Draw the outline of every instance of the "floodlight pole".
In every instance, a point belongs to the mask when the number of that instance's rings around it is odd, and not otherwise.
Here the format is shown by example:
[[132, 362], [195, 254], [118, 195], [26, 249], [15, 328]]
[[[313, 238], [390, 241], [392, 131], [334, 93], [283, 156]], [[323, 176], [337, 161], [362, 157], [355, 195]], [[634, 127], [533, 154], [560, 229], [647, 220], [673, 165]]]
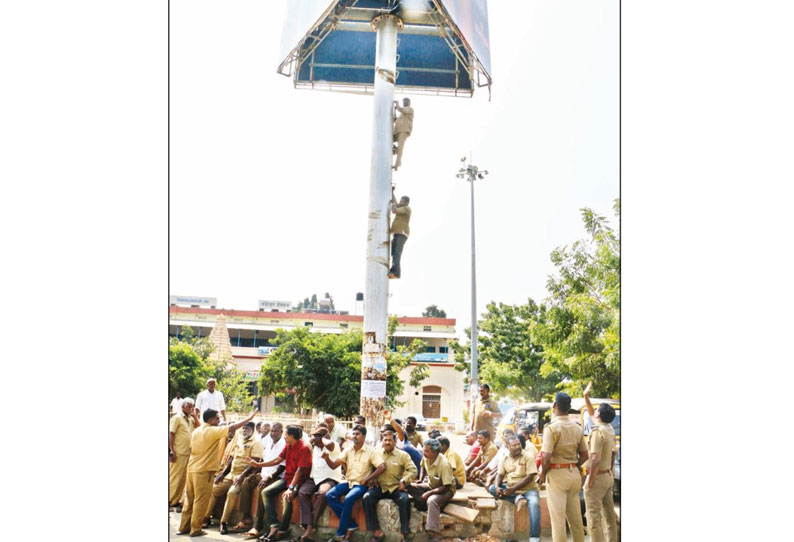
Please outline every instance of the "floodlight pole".
[[470, 391], [471, 395], [470, 416], [470, 424], [474, 425], [474, 406], [478, 396], [479, 388], [478, 359], [478, 334], [476, 300], [475, 230], [474, 181], [478, 179], [483, 179], [488, 174], [487, 170], [480, 171], [478, 167], [469, 163], [465, 168], [461, 168], [456, 176], [469, 182], [471, 197], [471, 345], [470, 368]]
[[397, 34], [404, 24], [396, 15], [385, 14], [374, 18], [371, 23], [376, 32], [376, 50], [374, 84], [371, 165], [369, 192], [364, 310], [360, 412], [365, 417], [370, 428], [380, 427], [384, 419], [388, 314], [389, 226], [392, 172], [393, 106], [397, 56]]

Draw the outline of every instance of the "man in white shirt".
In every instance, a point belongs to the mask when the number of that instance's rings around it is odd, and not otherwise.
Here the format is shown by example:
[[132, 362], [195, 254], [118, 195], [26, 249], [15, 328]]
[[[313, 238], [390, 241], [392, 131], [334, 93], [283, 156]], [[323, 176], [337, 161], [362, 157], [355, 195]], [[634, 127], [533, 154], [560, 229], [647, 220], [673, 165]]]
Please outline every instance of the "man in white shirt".
[[183, 400], [181, 392], [177, 391], [175, 397], [170, 403], [171, 413], [173, 415], [181, 412], [181, 408]]
[[207, 381], [207, 389], [199, 393], [196, 399], [196, 410], [200, 419], [206, 409], [212, 409], [220, 412], [225, 424], [226, 421], [226, 416], [225, 412], [226, 406], [224, 398], [222, 393], [216, 389], [216, 382], [215, 378], [209, 378]]
[[345, 440], [345, 434], [346, 432], [343, 426], [339, 424], [336, 424], [335, 418], [332, 414], [328, 414], [322, 419], [327, 426], [328, 432], [329, 433], [327, 437], [334, 442], [341, 446]]
[[298, 494], [300, 510], [300, 524], [304, 527], [303, 540], [309, 539], [316, 530], [319, 520], [327, 504], [325, 494], [343, 480], [341, 466], [334, 469], [330, 468], [322, 457], [323, 451], [328, 449], [331, 459], [336, 460], [340, 453], [339, 443], [329, 439], [328, 429], [324, 427], [317, 427], [312, 433], [312, 467], [309, 478], [301, 485]]
[[[285, 469], [285, 463], [283, 460], [279, 465], [270, 467], [262, 467], [261, 472], [248, 477], [243, 483], [240, 493], [240, 502], [239, 509], [243, 514], [243, 521], [231, 529], [229, 533], [243, 532], [252, 526], [252, 519], [250, 514], [253, 495], [255, 489], [259, 492], [272, 482], [282, 477]], [[285, 447], [286, 443], [283, 437], [283, 425], [277, 422], [272, 425], [267, 437], [262, 439], [263, 450], [262, 461], [269, 461], [277, 457]]]

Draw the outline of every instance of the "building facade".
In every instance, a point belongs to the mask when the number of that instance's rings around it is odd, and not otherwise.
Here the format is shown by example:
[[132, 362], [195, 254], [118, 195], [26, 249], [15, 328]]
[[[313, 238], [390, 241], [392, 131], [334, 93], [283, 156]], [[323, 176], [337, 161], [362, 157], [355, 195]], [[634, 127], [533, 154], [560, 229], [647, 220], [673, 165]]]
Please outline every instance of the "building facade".
[[[342, 333], [347, 330], [363, 328], [363, 316], [351, 315], [345, 313], [295, 312], [268, 309], [250, 310], [219, 309], [205, 306], [178, 306], [172, 298], [169, 308], [169, 335], [177, 338], [183, 325], [191, 327], [195, 336], [202, 337], [209, 336], [219, 315], [223, 313], [231, 344], [231, 353], [238, 370], [245, 373], [254, 396], [262, 362], [274, 348], [270, 341], [275, 338], [277, 329], [289, 330], [304, 326], [317, 333]], [[416, 356], [412, 364], [426, 363], [430, 367], [429, 377], [422, 382], [419, 388], [412, 388], [408, 382], [409, 366], [402, 373], [406, 391], [397, 399], [406, 404], [394, 411], [395, 418], [419, 414], [429, 419], [451, 422], [462, 421], [465, 401], [463, 373], [455, 370], [447, 342], [455, 338], [455, 318], [400, 317], [393, 338], [392, 349], [419, 339], [427, 343], [426, 351]], [[263, 413], [270, 412], [276, 404], [273, 397], [262, 398], [261, 405]]]

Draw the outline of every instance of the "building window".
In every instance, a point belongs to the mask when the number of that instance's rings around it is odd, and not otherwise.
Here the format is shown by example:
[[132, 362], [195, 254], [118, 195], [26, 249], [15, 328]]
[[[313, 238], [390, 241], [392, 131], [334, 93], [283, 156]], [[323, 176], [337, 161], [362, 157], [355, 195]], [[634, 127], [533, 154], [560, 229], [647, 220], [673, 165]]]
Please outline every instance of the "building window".
[[424, 326], [423, 329], [423, 331], [428, 332], [432, 331], [432, 327], [430, 326]]
[[341, 323], [339, 324], [341, 328], [343, 328], [347, 329], [348, 327], [348, 323]]
[[312, 327], [313, 326], [313, 322], [304, 322], [304, 326], [308, 327]]
[[279, 320], [271, 320], [270, 323], [273, 324], [278, 324], [279, 322]]
[[439, 347], [439, 353], [448, 353], [448, 347], [446, 346], [443, 346]]
[[436, 353], [436, 347], [434, 346], [427, 346], [426, 348], [426, 352], [429, 353]]

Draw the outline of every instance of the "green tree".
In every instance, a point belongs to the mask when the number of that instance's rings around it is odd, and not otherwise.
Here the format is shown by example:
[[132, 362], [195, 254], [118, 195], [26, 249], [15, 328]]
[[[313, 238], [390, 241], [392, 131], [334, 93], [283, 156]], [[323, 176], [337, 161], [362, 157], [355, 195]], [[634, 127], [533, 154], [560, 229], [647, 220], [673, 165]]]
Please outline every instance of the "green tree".
[[[298, 328], [288, 331], [279, 328], [272, 343], [277, 348], [263, 361], [259, 383], [259, 387], [263, 395], [274, 395], [284, 405], [283, 410], [316, 409], [344, 417], [349, 417], [359, 412], [362, 344], [363, 336], [361, 330], [350, 330], [341, 334], [310, 333], [306, 328]], [[414, 355], [426, 347], [422, 341], [415, 340], [411, 345], [387, 354], [387, 378], [386, 401], [387, 409], [400, 405], [396, 398], [404, 391], [404, 384], [399, 376], [400, 371], [409, 365]], [[429, 373], [426, 364], [420, 364], [412, 368], [409, 380], [412, 386], [418, 386]]]
[[429, 305], [422, 314], [423, 317], [428, 317], [445, 318], [448, 316], [444, 310], [440, 309], [435, 305]]
[[[589, 380], [594, 381], [592, 395], [619, 398], [620, 392], [620, 240], [618, 234], [611, 228], [607, 219], [584, 207], [582, 218], [588, 237], [575, 242], [570, 248], [566, 246], [555, 249], [550, 255], [557, 272], [547, 282], [549, 296], [545, 303], [544, 317], [531, 325], [531, 338], [543, 347], [545, 360], [540, 369], [543, 374], [560, 382], [559, 387], [573, 395], [580, 395]], [[614, 208], [615, 218], [620, 219], [620, 200], [615, 200]]]
[[244, 411], [250, 408], [253, 398], [248, 389], [244, 375], [225, 362], [214, 362], [209, 358], [214, 348], [206, 337], [198, 339], [194, 336], [192, 328], [185, 326], [180, 329], [179, 338], [173, 337], [169, 340], [169, 397], [180, 391], [184, 397], [194, 397], [206, 387], [206, 380], [210, 377], [216, 378], [218, 388], [224, 395], [227, 405], [227, 411]]
[[[478, 320], [478, 360], [480, 380], [489, 384], [493, 393], [501, 396], [538, 401], [555, 389], [556, 380], [551, 377], [540, 374], [540, 368], [543, 363], [543, 349], [530, 337], [530, 324], [542, 316], [542, 309], [530, 298], [527, 303], [522, 305], [510, 305], [492, 302], [488, 304], [482, 320]], [[464, 356], [470, 356], [471, 346], [471, 331], [468, 327], [465, 331], [469, 339], [464, 346], [453, 340], [450, 345], [455, 355], [456, 368], [469, 374], [471, 367]]]

